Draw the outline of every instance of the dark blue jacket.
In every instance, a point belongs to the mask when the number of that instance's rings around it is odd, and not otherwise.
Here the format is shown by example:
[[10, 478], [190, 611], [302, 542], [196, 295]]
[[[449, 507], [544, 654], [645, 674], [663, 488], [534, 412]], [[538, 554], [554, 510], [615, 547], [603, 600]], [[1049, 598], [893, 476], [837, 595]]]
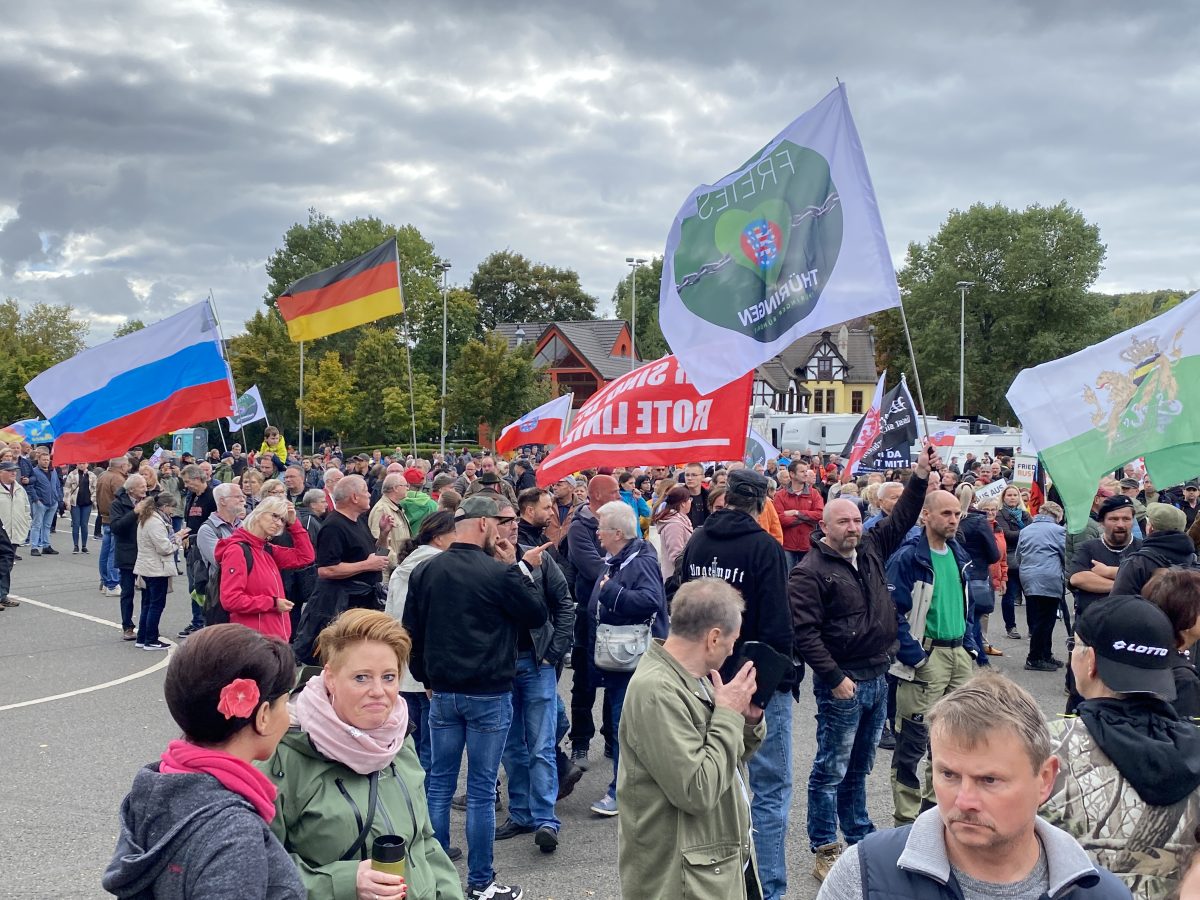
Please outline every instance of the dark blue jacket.
[[999, 551], [990, 525], [985, 514], [972, 508], [960, 520], [957, 541], [968, 555], [972, 564], [969, 576], [972, 581], [984, 581], [990, 578], [990, 566], [999, 560]]
[[[913, 635], [908, 618], [917, 597], [926, 603], [931, 601], [934, 573], [928, 540], [923, 530], [914, 537], [908, 539], [888, 561], [887, 572], [889, 588], [896, 609], [898, 648], [895, 656], [903, 666], [916, 667], [927, 657], [921, 643], [924, 635]], [[970, 626], [970, 608], [965, 585], [971, 566], [970, 557], [955, 539], [947, 542], [959, 566], [960, 588], [964, 605], [964, 618], [969, 622], [964, 636], [964, 648], [976, 652]]]
[[[646, 623], [654, 616], [651, 632], [655, 637], [666, 638], [668, 631], [668, 613], [663, 582], [657, 554], [652, 545], [641, 539], [635, 538], [628, 543], [617, 556], [607, 560], [605, 568], [591, 593], [589, 616], [593, 624], [598, 620], [601, 624], [624, 625]], [[608, 575], [608, 580], [601, 585], [604, 575]]]
[[597, 532], [598, 522], [589, 506], [583, 506], [577, 511], [568, 527], [568, 559], [574, 571], [574, 593], [577, 603], [584, 603], [590, 600], [593, 588], [605, 569], [605, 554], [599, 543]]
[[62, 497], [62, 486], [57, 472], [53, 469], [45, 470], [36, 465], [33, 470], [27, 490], [32, 501], [41, 503], [46, 506], [57, 506], [59, 501]]

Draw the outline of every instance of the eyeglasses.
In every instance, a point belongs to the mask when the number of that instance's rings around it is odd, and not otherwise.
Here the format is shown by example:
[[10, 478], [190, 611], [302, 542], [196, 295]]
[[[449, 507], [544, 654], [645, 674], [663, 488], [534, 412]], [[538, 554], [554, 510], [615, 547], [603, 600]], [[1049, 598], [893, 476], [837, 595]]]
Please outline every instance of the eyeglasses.
[[517, 518], [514, 516], [506, 516], [504, 517], [498, 516], [496, 517], [492, 517], [498, 524], [503, 525], [511, 524]]
[[285, 516], [277, 513], [268, 513], [271, 517], [280, 522], [284, 522], [287, 518]]

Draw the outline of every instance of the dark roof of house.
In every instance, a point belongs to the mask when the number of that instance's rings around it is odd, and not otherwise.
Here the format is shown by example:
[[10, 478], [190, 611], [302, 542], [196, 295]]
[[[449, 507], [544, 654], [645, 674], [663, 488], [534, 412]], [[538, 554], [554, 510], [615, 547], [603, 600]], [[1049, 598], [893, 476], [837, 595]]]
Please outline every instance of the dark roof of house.
[[626, 324], [625, 320], [585, 320], [549, 323], [501, 323], [494, 329], [507, 339], [510, 347], [516, 346], [516, 332], [519, 326], [525, 331], [525, 341], [537, 344], [550, 326], [554, 325], [605, 380], [611, 380], [630, 370], [630, 361], [628, 357], [612, 356], [611, 351]]
[[[810, 358], [825, 331], [808, 333], [791, 344], [775, 357], [759, 366], [755, 375], [765, 381], [778, 391], [786, 391], [789, 379], [796, 377], [796, 370], [802, 368]], [[859, 384], [874, 383], [879, 379], [875, 361], [874, 333], [872, 329], [847, 329], [845, 358], [849, 368], [845, 383]], [[840, 332], [829, 329], [830, 339], [836, 348]], [[797, 378], [798, 385], [804, 379]]]

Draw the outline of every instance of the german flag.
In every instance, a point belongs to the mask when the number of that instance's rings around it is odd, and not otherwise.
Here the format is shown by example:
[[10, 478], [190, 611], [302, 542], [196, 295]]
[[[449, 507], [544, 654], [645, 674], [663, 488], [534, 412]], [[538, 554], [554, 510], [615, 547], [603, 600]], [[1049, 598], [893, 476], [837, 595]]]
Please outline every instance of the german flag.
[[402, 312], [404, 307], [399, 280], [397, 244], [394, 237], [365, 254], [298, 280], [288, 287], [278, 298], [278, 309], [294, 342], [309, 341]]

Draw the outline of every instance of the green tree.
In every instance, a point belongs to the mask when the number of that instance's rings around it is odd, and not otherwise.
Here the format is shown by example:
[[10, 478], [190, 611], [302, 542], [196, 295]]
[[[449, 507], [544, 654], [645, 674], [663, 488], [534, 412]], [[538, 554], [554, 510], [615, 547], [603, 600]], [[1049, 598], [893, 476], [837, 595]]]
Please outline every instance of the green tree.
[[23, 313], [16, 299], [7, 298], [0, 305], [0, 358], [5, 362], [0, 371], [0, 420], [0, 426], [26, 418], [41, 418], [40, 414], [25, 391], [25, 385], [42, 372], [84, 350], [89, 327], [86, 322], [80, 320], [73, 307], [38, 303]]
[[410, 406], [409, 394], [407, 382], [401, 385], [387, 387], [383, 390], [382, 399], [383, 414], [380, 420], [383, 430], [379, 441], [393, 443], [397, 446], [407, 446], [411, 441], [413, 414], [415, 408], [417, 440], [437, 437], [440, 420], [440, 387], [422, 371], [414, 372], [413, 401]]
[[472, 340], [464, 347], [450, 375], [448, 391], [448, 414], [454, 422], [464, 426], [486, 425], [490, 430], [492, 444], [502, 427], [550, 398], [550, 385], [541, 370], [533, 365], [533, 345], [528, 343], [521, 347], [510, 349], [506, 340], [496, 332], [489, 332], [482, 341]]
[[384, 421], [384, 391], [404, 384], [407, 398], [408, 366], [403, 345], [395, 331], [372, 327], [365, 327], [360, 330], [360, 338], [355, 348], [351, 371], [356, 389], [356, 413], [354, 426], [351, 430], [351, 439], [360, 443], [374, 443], [382, 438]]
[[[430, 298], [415, 298], [409, 310], [414, 369], [426, 372], [440, 385], [442, 341], [442, 298], [440, 290]], [[467, 341], [473, 338], [480, 338], [483, 334], [478, 300], [468, 291], [457, 287], [447, 290], [447, 364], [452, 364]]]
[[114, 338], [119, 338], [143, 329], [147, 326], [140, 319], [134, 318], [129, 318], [116, 329], [114, 333]]
[[1114, 334], [1130, 329], [1171, 309], [1189, 296], [1189, 292], [1176, 290], [1159, 290], [1155, 291], [1107, 295], [1096, 295], [1112, 304]]
[[317, 360], [315, 365], [305, 373], [305, 393], [303, 404], [306, 425], [331, 429], [337, 434], [340, 442], [353, 426], [355, 419], [355, 386], [353, 374], [344, 367], [338, 353], [328, 350]]
[[[997, 205], [976, 204], [966, 211], [953, 210], [939, 232], [925, 244], [911, 243], [899, 280], [929, 413], [947, 415], [956, 412], [958, 391], [960, 295], [955, 285], [960, 281], [976, 282], [967, 294], [965, 325], [965, 411], [1011, 422], [1014, 416], [1004, 396], [1019, 370], [1075, 352], [1113, 333], [1112, 306], [1088, 291], [1098, 275], [1106, 252], [1097, 228], [1064, 202], [1052, 207], [1034, 205], [1020, 211]], [[879, 363], [895, 373], [912, 370], [897, 310], [874, 316]]]
[[505, 322], [536, 322], [586, 320], [595, 319], [597, 300], [583, 291], [577, 272], [531, 261], [519, 253], [506, 250], [492, 253], [479, 264], [470, 282], [470, 292], [478, 299], [482, 324], [486, 329]]
[[[430, 307], [436, 297], [440, 349], [440, 309], [439, 274], [434, 267], [438, 260], [432, 247], [412, 225], [396, 226], [384, 223], [376, 217], [359, 218], [340, 223], [311, 208], [307, 224], [296, 223], [285, 233], [283, 244], [267, 261], [266, 268], [270, 281], [264, 299], [269, 308], [276, 309], [276, 298], [291, 284], [300, 278], [353, 258], [374, 248], [392, 236], [396, 237], [400, 260], [401, 283], [408, 313], [408, 327], [415, 331], [421, 326], [416, 320], [417, 310]], [[350, 356], [359, 338], [360, 328], [353, 328], [316, 340], [308, 349], [317, 354], [333, 350]], [[404, 316], [387, 316], [372, 325], [382, 329], [402, 329], [405, 325]]]
[[[276, 311], [259, 310], [245, 324], [245, 332], [228, 340], [228, 357], [236, 388], [240, 394], [257, 384], [270, 421], [285, 434], [295, 434], [298, 423], [299, 361], [299, 345], [290, 341], [286, 327]], [[306, 357], [306, 364], [313, 365], [318, 357], [310, 352]]]
[[[636, 272], [636, 314], [635, 347], [640, 358], [646, 360], [657, 359], [671, 352], [659, 326], [659, 300], [663, 261], [663, 257], [655, 257], [648, 265], [639, 267]], [[612, 300], [618, 317], [628, 322], [633, 322], [631, 305], [634, 298], [632, 288], [632, 278], [628, 275], [619, 282], [614, 291]]]

